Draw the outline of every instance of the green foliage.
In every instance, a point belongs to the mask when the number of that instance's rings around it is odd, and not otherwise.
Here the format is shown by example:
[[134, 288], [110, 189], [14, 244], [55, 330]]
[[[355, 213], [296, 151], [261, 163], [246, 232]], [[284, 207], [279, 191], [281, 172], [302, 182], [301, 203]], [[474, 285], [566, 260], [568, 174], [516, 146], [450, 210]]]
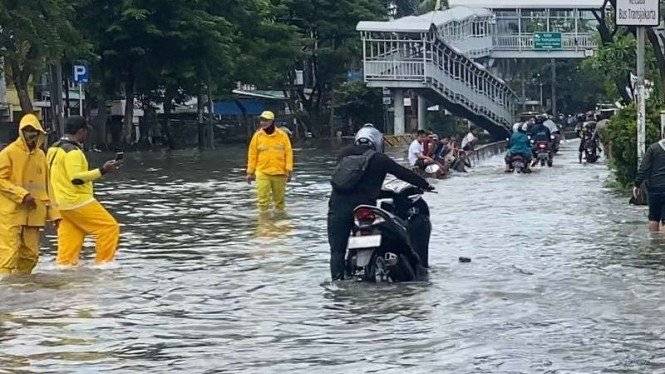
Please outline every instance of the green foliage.
[[381, 89], [367, 87], [363, 82], [350, 82], [341, 85], [335, 92], [336, 102], [336, 114], [346, 123], [351, 122], [355, 130], [365, 123], [371, 123], [379, 127], [383, 120], [383, 114], [382, 93]]
[[[290, 100], [289, 107], [306, 130], [321, 135], [331, 122], [330, 114], [331, 100], [335, 88], [344, 81], [345, 74], [349, 69], [359, 67], [361, 58], [361, 45], [355, 27], [359, 21], [384, 19], [387, 12], [385, 1], [377, 0], [276, 0], [273, 2], [282, 13], [278, 15], [280, 21], [295, 28], [300, 52], [289, 69], [285, 72]], [[296, 68], [305, 71], [305, 86], [293, 86], [293, 72]]]
[[456, 137], [460, 138], [466, 135], [468, 131], [468, 127], [460, 118], [446, 114], [442, 111], [435, 112], [427, 112], [427, 121], [430, 125], [429, 130], [435, 133], [441, 137]]
[[[605, 134], [600, 134], [611, 142], [612, 156], [611, 166], [616, 176], [619, 183], [625, 186], [632, 184], [636, 176], [637, 166], [637, 143], [636, 113], [635, 104], [623, 108], [618, 114], [611, 118], [610, 123]], [[660, 125], [659, 112], [655, 105], [649, 105], [647, 113], [646, 140], [647, 146], [659, 140], [660, 136]]]
[[23, 111], [32, 111], [31, 101], [27, 100], [27, 85], [30, 78], [40, 73], [50, 61], [59, 59], [76, 47], [81, 47], [81, 41], [72, 25], [71, 20], [73, 9], [69, 1], [65, 0], [0, 0], [0, 57], [4, 59], [5, 66], [14, 83], [19, 91], [19, 96], [23, 95], [21, 102]]
[[[585, 112], [589, 110], [593, 110], [597, 102], [613, 102], [616, 96], [607, 94], [605, 82], [605, 77], [599, 70], [592, 67], [590, 63], [571, 60], [557, 64], [557, 89], [559, 93], [558, 104], [559, 111], [565, 113], [574, 113]], [[615, 87], [613, 84], [608, 86]]]

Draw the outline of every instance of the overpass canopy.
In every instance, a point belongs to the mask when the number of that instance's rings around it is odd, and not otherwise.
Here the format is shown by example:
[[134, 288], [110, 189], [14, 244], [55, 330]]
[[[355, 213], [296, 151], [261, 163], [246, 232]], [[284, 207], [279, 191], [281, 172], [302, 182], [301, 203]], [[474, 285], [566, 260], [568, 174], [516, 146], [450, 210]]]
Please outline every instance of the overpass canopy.
[[500, 9], [599, 9], [603, 8], [605, 0], [449, 0], [449, 6], [452, 8], [460, 6], [475, 8]]
[[418, 16], [410, 16], [388, 21], [361, 21], [357, 26], [357, 31], [380, 32], [428, 32], [433, 24], [439, 28], [451, 22], [460, 22], [471, 18], [482, 17], [491, 17], [494, 15], [490, 10], [477, 8], [475, 9], [464, 6], [460, 6], [444, 11], [434, 11]]

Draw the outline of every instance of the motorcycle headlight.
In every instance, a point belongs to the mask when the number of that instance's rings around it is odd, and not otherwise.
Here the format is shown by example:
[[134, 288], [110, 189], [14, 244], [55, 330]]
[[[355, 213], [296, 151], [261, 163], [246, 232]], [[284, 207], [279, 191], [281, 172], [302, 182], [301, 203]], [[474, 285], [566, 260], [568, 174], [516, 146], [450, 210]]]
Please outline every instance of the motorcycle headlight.
[[551, 140], [555, 140], [555, 136], [553, 135], [551, 135]]

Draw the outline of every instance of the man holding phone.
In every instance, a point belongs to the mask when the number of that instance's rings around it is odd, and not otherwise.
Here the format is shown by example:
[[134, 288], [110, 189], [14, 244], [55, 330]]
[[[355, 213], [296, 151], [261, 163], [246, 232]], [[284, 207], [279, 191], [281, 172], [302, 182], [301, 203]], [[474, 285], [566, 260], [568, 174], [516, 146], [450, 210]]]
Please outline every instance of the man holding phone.
[[122, 157], [122, 153], [116, 154], [116, 160], [108, 161], [102, 166], [96, 169], [89, 170], [87, 159], [83, 151], [83, 144], [88, 138], [90, 129], [85, 119], [80, 116], [72, 116], [65, 121], [65, 136], [48, 150], [47, 158], [52, 194], [62, 217], [58, 229], [58, 244], [57, 263], [61, 265], [77, 265], [85, 236], [90, 235], [95, 236], [96, 248], [96, 263], [105, 263], [113, 260], [117, 249], [119, 238], [119, 226], [117, 222], [105, 208], [95, 199], [93, 189], [93, 182], [101, 178], [106, 174], [117, 171]]

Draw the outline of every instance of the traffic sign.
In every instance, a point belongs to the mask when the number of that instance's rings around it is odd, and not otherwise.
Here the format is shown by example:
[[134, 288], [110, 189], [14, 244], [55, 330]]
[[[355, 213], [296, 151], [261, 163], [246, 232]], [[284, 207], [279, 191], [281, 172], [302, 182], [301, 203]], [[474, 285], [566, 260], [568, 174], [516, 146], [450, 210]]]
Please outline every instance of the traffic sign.
[[659, 7], [659, 0], [617, 0], [616, 19], [616, 24], [620, 26], [658, 26], [660, 22]]
[[534, 49], [539, 50], [553, 50], [562, 48], [562, 37], [560, 32], [535, 32], [534, 35]]
[[89, 70], [87, 66], [83, 65], [74, 65], [73, 68], [73, 78], [74, 82], [81, 84], [82, 83], [88, 83], [89, 81]]

